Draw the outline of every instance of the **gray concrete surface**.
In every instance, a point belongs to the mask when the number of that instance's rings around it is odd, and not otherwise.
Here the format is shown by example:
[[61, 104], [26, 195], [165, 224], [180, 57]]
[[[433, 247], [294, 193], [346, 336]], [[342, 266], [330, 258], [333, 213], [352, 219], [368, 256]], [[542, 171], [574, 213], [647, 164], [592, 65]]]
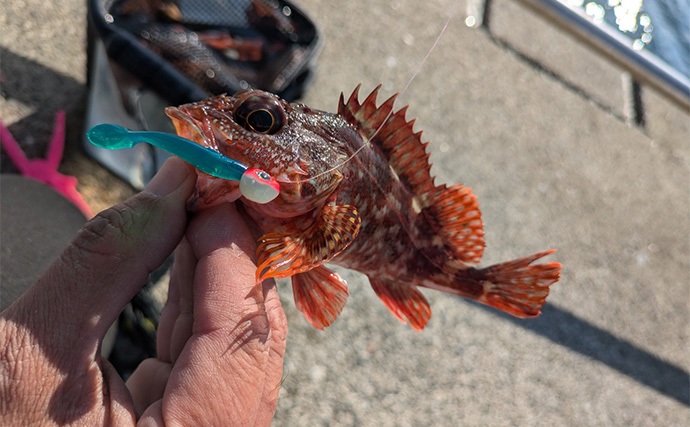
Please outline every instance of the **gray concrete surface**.
[[[455, 7], [456, 13], [437, 48], [401, 99], [430, 143], [437, 182], [464, 183], [478, 195], [486, 225], [486, 265], [551, 248], [560, 249], [552, 258], [564, 264], [562, 279], [554, 288], [541, 318], [518, 321], [467, 301], [430, 291], [426, 293], [434, 314], [427, 329], [418, 334], [392, 317], [374, 295], [363, 276], [340, 270], [351, 286], [351, 298], [337, 322], [323, 333], [313, 329], [294, 308], [290, 289], [281, 282], [281, 292], [290, 327], [284, 377], [274, 425], [467, 425], [488, 426], [517, 425], [616, 426], [687, 425], [690, 321], [690, 115], [659, 95], [643, 88], [646, 127], [629, 127], [620, 113], [618, 92], [578, 90], [582, 69], [606, 85], [618, 77], [598, 74], [616, 72], [565, 36], [547, 37], [543, 31], [509, 31], [509, 25], [493, 33], [464, 26], [464, 2], [367, 1], [336, 2], [301, 0], [297, 3], [316, 20], [326, 39], [315, 81], [304, 101], [313, 107], [334, 111], [340, 91], [348, 93], [361, 81], [365, 93], [382, 81], [384, 96], [403, 88]], [[84, 7], [76, 0], [55, 3], [12, 0], [1, 15], [2, 93], [0, 116], [20, 133], [46, 141], [51, 127], [43, 122], [59, 107], [67, 108], [72, 123], [82, 120], [84, 95]], [[67, 162], [69, 170], [81, 178], [84, 190], [99, 193], [113, 180], [73, 149]], [[497, 23], [520, 25], [536, 18], [513, 4]], [[64, 84], [48, 86], [46, 75]], [[78, 128], [68, 136], [78, 139]]]
[[43, 272], [71, 241], [74, 235], [86, 221], [84, 215], [70, 202], [50, 187], [37, 181], [14, 174], [0, 174], [0, 235], [2, 242], [0, 249], [0, 311], [4, 310], [39, 278]]

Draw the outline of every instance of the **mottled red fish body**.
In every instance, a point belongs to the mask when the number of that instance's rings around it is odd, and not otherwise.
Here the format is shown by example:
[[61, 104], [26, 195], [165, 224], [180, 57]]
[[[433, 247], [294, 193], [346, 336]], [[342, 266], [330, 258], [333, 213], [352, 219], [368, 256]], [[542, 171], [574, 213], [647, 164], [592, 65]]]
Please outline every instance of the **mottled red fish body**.
[[[270, 173], [280, 184], [280, 195], [272, 202], [262, 205], [240, 198], [249, 213], [265, 233], [259, 240], [257, 279], [291, 277], [297, 307], [314, 326], [321, 329], [332, 324], [346, 303], [348, 293], [345, 281], [323, 265], [328, 262], [356, 270], [367, 275], [375, 292], [395, 316], [418, 330], [423, 329], [431, 315], [430, 306], [417, 287], [425, 287], [473, 299], [520, 317], [530, 317], [538, 315], [552, 284], [559, 280], [560, 263], [531, 264], [552, 250], [485, 268], [478, 268], [484, 248], [483, 226], [476, 196], [463, 185], [436, 186], [430, 174], [429, 155], [419, 133], [413, 131], [414, 122], [405, 119], [407, 107], [393, 112], [394, 96], [377, 106], [378, 87], [360, 104], [357, 88], [346, 102], [341, 96], [337, 115], [316, 110], [301, 104], [289, 104], [274, 95], [259, 91], [245, 91], [232, 97], [221, 96], [167, 110], [179, 134], [246, 164]], [[198, 208], [239, 199], [235, 183], [210, 177], [200, 177], [191, 207]]]

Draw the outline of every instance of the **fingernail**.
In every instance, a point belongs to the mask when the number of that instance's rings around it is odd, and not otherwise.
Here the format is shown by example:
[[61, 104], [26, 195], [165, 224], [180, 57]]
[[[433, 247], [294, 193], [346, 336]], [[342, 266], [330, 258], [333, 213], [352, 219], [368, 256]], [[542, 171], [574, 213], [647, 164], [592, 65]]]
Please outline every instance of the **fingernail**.
[[184, 161], [175, 157], [169, 157], [162, 167], [149, 183], [145, 186], [144, 191], [158, 196], [163, 196], [169, 194], [179, 187], [184, 182], [188, 175], [189, 171]]

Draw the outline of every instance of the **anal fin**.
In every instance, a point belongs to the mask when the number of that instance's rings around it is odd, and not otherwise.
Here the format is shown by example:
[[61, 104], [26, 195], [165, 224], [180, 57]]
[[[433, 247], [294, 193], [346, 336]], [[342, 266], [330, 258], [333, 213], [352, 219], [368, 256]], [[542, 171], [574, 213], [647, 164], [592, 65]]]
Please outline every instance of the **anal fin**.
[[320, 331], [331, 325], [340, 313], [345, 305], [349, 294], [346, 282], [336, 273], [323, 266], [319, 266], [309, 271], [292, 276], [292, 282], [294, 299], [297, 309], [303, 313], [307, 321]]
[[423, 295], [415, 286], [402, 283], [389, 284], [391, 283], [377, 281], [370, 278], [371, 285], [377, 295], [394, 316], [404, 323], [409, 323], [416, 331], [420, 331], [424, 328], [431, 316], [431, 309], [426, 299]]

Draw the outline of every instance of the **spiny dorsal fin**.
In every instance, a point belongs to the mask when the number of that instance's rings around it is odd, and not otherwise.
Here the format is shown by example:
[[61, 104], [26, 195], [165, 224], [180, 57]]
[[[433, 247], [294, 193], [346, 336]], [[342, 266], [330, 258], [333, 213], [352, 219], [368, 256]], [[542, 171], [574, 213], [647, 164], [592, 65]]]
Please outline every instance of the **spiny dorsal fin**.
[[407, 121], [405, 117], [407, 106], [393, 113], [393, 105], [398, 95], [393, 95], [377, 108], [376, 101], [381, 85], [377, 86], [361, 104], [358, 100], [359, 84], [346, 103], [341, 93], [338, 111], [348, 122], [357, 126], [361, 134], [381, 149], [389, 164], [403, 184], [407, 185], [413, 193], [419, 197], [421, 204], [421, 209], [428, 206], [425, 195], [435, 189], [432, 177], [429, 172], [431, 167], [426, 149], [427, 143], [422, 143], [421, 138], [422, 132], [413, 133], [413, 128], [415, 120]]
[[360, 133], [380, 149], [400, 181], [410, 189], [415, 196], [422, 214], [436, 227], [436, 232], [443, 240], [456, 260], [461, 262], [455, 267], [462, 268], [479, 263], [484, 249], [483, 226], [476, 198], [469, 189], [458, 185], [448, 188], [444, 185], [435, 186], [430, 171], [431, 166], [426, 148], [428, 144], [421, 141], [422, 132], [413, 132], [415, 120], [406, 121], [407, 106], [393, 113], [393, 104], [398, 94], [394, 95], [377, 107], [376, 100], [381, 85], [377, 86], [361, 104], [358, 99], [360, 83], [346, 102], [341, 92], [338, 111], [350, 124], [358, 126]]

